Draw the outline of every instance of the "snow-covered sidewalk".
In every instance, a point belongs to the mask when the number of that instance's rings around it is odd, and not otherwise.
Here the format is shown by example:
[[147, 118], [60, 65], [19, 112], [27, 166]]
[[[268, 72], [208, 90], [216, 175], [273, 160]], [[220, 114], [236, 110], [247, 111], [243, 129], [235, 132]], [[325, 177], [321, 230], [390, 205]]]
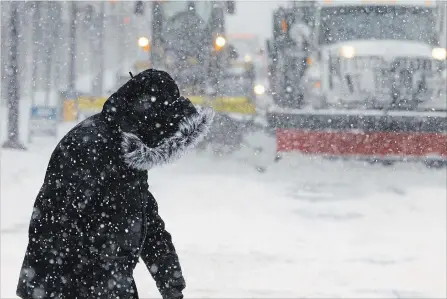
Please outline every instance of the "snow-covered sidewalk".
[[[428, 170], [418, 165], [399, 165], [394, 168], [370, 166], [352, 162], [333, 162], [302, 157], [294, 157], [272, 166], [266, 173], [260, 174], [237, 160], [216, 160], [204, 154], [192, 153], [178, 163], [152, 171], [149, 176], [150, 188], [159, 203], [160, 213], [173, 237], [179, 253], [187, 282], [185, 298], [306, 297], [442, 298], [446, 296], [446, 170]], [[35, 197], [43, 181], [48, 160], [56, 140], [34, 145], [27, 152], [1, 151], [1, 298], [14, 298], [16, 284], [27, 240], [27, 228]], [[155, 285], [144, 265], [140, 263], [135, 272], [140, 298], [160, 298]]]

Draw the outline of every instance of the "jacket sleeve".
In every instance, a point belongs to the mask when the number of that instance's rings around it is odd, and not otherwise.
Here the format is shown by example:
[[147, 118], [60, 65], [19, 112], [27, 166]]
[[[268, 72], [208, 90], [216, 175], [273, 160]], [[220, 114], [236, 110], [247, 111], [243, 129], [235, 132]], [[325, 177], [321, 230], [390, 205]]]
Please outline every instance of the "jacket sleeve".
[[[154, 279], [163, 298], [183, 298], [181, 292], [185, 287], [185, 283], [177, 254], [173, 245], [170, 233], [166, 231], [164, 222], [158, 213], [158, 206], [156, 201], [151, 193], [147, 190], [148, 200], [146, 225], [146, 237], [144, 241], [141, 257], [145, 263], [149, 271]], [[148, 187], [146, 182], [145, 187]]]

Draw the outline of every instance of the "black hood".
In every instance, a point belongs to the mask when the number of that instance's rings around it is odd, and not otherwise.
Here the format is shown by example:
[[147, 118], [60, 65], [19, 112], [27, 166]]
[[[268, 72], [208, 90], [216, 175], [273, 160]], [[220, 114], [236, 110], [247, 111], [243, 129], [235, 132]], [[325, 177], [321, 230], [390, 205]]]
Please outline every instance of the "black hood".
[[136, 169], [146, 170], [158, 165], [170, 162], [174, 159], [180, 157], [183, 152], [197, 144], [208, 132], [215, 112], [210, 108], [201, 109], [195, 106], [187, 99], [181, 96], [177, 84], [167, 72], [149, 69], [133, 77], [108, 99], [103, 107], [102, 114], [112, 127], [116, 127], [122, 136], [122, 150], [127, 164]]

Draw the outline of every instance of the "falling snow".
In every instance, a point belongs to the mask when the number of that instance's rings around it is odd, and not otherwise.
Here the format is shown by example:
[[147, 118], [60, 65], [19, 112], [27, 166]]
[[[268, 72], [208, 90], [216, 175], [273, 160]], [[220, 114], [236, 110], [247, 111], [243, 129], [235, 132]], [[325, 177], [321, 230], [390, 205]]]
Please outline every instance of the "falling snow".
[[260, 1], [48, 1], [1, 1], [1, 91], [0, 95], [1, 189], [1, 297], [34, 299], [61, 298], [134, 299], [152, 297], [179, 299], [190, 297], [327, 297], [440, 298], [446, 296], [447, 96], [446, 35], [447, 3], [443, 1]]

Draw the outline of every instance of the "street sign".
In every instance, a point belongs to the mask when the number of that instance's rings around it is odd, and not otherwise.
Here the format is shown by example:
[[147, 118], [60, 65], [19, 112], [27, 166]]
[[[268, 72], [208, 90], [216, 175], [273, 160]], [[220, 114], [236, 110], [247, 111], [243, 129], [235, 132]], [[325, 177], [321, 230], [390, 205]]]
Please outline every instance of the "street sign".
[[57, 137], [58, 119], [59, 112], [57, 107], [43, 106], [35, 105], [31, 107], [29, 123], [29, 141], [31, 141], [32, 137], [41, 136], [48, 136]]

